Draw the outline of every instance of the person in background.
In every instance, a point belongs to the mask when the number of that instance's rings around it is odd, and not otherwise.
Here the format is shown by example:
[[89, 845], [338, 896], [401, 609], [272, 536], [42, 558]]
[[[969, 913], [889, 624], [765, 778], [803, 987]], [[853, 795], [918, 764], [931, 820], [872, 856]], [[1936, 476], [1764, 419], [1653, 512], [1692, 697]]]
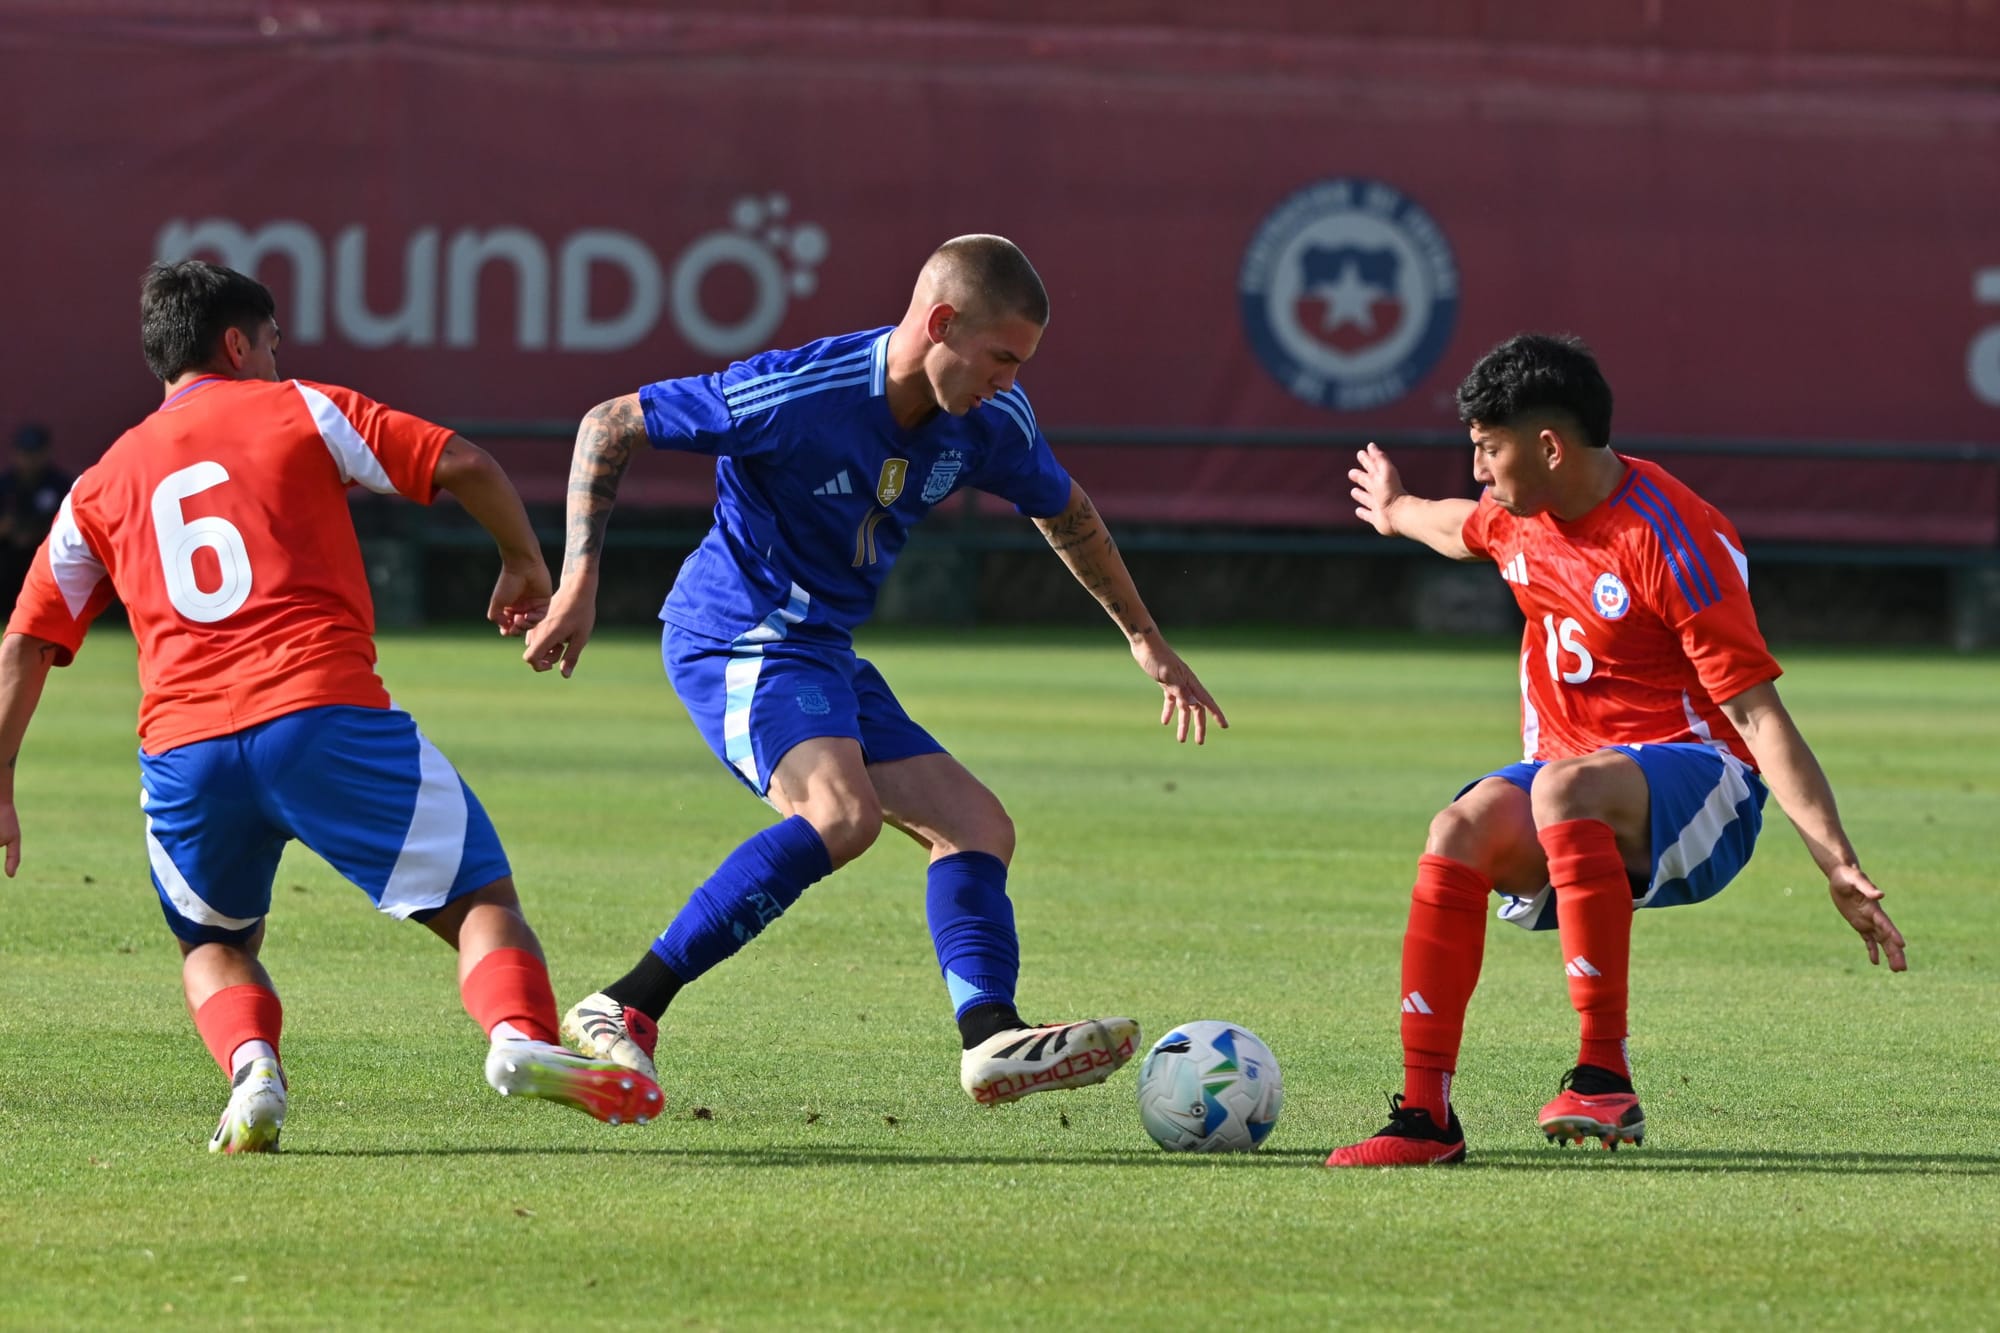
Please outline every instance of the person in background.
[[20, 426], [13, 438], [10, 465], [0, 473], [0, 596], [11, 609], [37, 548], [48, 533], [74, 479], [50, 458], [50, 432], [46, 426], [32, 422]]

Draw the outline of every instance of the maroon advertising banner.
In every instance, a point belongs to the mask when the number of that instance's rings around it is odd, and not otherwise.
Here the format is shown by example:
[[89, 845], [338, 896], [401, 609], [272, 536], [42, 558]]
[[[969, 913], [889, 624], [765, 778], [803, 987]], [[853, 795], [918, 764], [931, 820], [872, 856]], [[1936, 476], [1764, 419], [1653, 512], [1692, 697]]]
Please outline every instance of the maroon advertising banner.
[[[149, 260], [200, 255], [258, 274], [279, 297], [284, 372], [343, 384], [451, 423], [571, 422], [602, 399], [762, 349], [898, 319], [918, 264], [940, 239], [974, 230], [1020, 241], [1051, 287], [1054, 318], [1024, 382], [1051, 436], [1128, 432], [1125, 444], [1060, 449], [1108, 513], [1133, 520], [1350, 525], [1345, 446], [1296, 447], [1300, 433], [1456, 433], [1452, 388], [1483, 349], [1519, 329], [1573, 330], [1596, 348], [1616, 389], [1621, 436], [1678, 440], [1873, 441], [1904, 448], [2000, 438], [2000, 39], [1967, 17], [1969, 53], [1831, 54], [1678, 45], [1573, 47], [1338, 33], [936, 18], [883, 3], [837, 19], [615, 5], [77, 4], [0, 5], [0, 96], [11, 317], [0, 328], [4, 421], [46, 420], [65, 461], [83, 464], [153, 403], [135, 340], [137, 276]], [[1994, 467], [1897, 459], [1864, 462], [1688, 461], [1751, 538], [1987, 543], [2000, 539]], [[633, 467], [631, 502], [705, 504], [705, 468], [661, 456]], [[503, 438], [487, 433], [532, 494], [559, 493], [567, 441]], [[1464, 489], [1467, 455], [1431, 452], [1412, 464], [1427, 485]]]

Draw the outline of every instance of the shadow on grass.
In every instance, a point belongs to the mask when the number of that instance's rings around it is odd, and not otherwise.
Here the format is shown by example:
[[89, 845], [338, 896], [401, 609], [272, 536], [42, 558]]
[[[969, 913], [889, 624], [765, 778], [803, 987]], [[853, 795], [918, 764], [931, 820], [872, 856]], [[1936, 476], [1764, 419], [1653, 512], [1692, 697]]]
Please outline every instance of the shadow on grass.
[[1944, 1152], [1916, 1153], [1817, 1151], [1627, 1148], [1612, 1154], [1594, 1146], [1575, 1150], [1551, 1147], [1474, 1151], [1468, 1159], [1467, 1168], [1496, 1170], [1617, 1169], [1704, 1174], [1911, 1175], [2000, 1175], [2000, 1155]]
[[[1161, 1169], [1266, 1170], [1321, 1168], [1324, 1153], [1295, 1151], [1208, 1155], [1169, 1153], [1139, 1148], [1058, 1151], [1044, 1154], [921, 1151], [884, 1146], [803, 1144], [744, 1147], [657, 1144], [635, 1147], [607, 1146], [524, 1147], [515, 1145], [300, 1149], [287, 1150], [288, 1157], [370, 1158], [634, 1156], [679, 1159], [709, 1165], [757, 1169], [868, 1165], [916, 1167], [956, 1166], [975, 1167], [1094, 1166]], [[1631, 1148], [1616, 1152], [1546, 1148], [1474, 1150], [1465, 1169], [1514, 1171], [1609, 1170], [1707, 1174], [2000, 1176], [2000, 1155], [1989, 1154]]]
[[650, 1157], [683, 1159], [706, 1164], [754, 1169], [862, 1165], [926, 1167], [1097, 1166], [1196, 1169], [1293, 1169], [1322, 1166], [1324, 1153], [1185, 1154], [1138, 1148], [1051, 1152], [1046, 1154], [965, 1152], [959, 1153], [900, 1149], [892, 1145], [775, 1145], [759, 1147], [720, 1147], [659, 1144], [640, 1147], [586, 1146], [530, 1147], [516, 1145], [355, 1148], [287, 1148], [285, 1157], [369, 1158], [496, 1157]]

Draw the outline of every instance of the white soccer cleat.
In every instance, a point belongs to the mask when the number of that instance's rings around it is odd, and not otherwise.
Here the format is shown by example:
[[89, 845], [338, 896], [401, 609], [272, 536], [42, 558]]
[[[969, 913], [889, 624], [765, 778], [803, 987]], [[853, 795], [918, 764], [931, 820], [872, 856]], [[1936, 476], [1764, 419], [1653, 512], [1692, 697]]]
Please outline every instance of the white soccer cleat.
[[540, 1041], [499, 1040], [492, 1042], [485, 1068], [487, 1082], [503, 1096], [536, 1097], [577, 1109], [602, 1122], [643, 1124], [657, 1116], [664, 1105], [662, 1095], [654, 1079], [607, 1060], [592, 1059]]
[[1141, 1034], [1138, 1023], [1130, 1018], [1113, 1018], [1004, 1030], [962, 1054], [961, 1083], [967, 1093], [984, 1106], [1008, 1102], [1034, 1093], [1101, 1083], [1133, 1056]]
[[658, 1028], [655, 1020], [599, 991], [577, 1002], [561, 1020], [560, 1032], [577, 1050], [593, 1058], [612, 1061], [653, 1081], [658, 1077], [653, 1057], [657, 1046]]
[[268, 1057], [259, 1057], [252, 1060], [239, 1071], [234, 1081], [231, 1095], [209, 1144], [210, 1153], [232, 1154], [255, 1152], [277, 1152], [287, 1109], [287, 1085], [278, 1061]]

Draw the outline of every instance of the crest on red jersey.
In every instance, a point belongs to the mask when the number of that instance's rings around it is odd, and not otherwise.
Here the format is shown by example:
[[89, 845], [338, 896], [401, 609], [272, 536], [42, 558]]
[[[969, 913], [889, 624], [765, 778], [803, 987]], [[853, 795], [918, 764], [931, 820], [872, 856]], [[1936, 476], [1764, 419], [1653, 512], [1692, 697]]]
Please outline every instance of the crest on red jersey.
[[1624, 583], [1613, 573], [1607, 571], [1599, 575], [1592, 589], [1592, 604], [1598, 614], [1609, 621], [1622, 618], [1630, 608], [1631, 601], [1629, 592]]

